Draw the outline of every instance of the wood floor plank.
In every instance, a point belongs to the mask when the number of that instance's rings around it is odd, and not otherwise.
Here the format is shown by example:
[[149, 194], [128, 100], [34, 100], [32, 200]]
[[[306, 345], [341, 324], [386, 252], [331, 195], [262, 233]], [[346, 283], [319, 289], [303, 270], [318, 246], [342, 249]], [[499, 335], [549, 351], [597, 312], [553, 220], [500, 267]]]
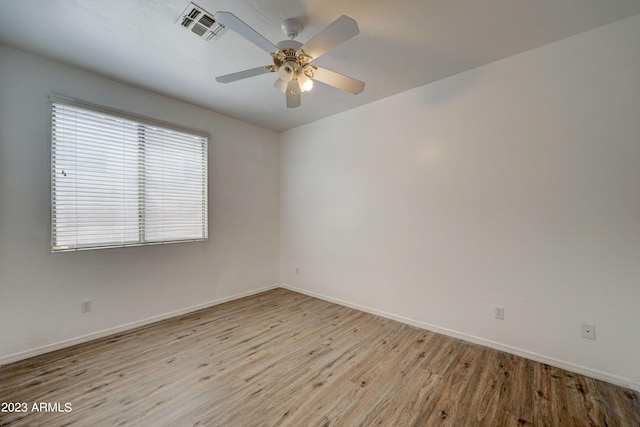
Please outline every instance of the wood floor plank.
[[[27, 412], [0, 412], [0, 426], [140, 426], [373, 426], [640, 426], [640, 395], [633, 391], [522, 358], [413, 327], [286, 290], [277, 289], [5, 366], [0, 368], [0, 402], [26, 402], [29, 406]], [[36, 411], [32, 404], [61, 404], [62, 411]], [[64, 413], [64, 403], [69, 403], [73, 410]]]

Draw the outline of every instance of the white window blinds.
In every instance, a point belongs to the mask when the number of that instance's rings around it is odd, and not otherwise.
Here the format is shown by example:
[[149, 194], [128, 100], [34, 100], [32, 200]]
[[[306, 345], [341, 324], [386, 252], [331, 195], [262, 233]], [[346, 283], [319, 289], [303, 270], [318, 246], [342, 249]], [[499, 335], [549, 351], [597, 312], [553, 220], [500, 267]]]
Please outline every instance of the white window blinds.
[[174, 242], [206, 240], [208, 235], [207, 168], [208, 139], [204, 136], [154, 125], [131, 118], [53, 101], [52, 109], [52, 251], [60, 251]]

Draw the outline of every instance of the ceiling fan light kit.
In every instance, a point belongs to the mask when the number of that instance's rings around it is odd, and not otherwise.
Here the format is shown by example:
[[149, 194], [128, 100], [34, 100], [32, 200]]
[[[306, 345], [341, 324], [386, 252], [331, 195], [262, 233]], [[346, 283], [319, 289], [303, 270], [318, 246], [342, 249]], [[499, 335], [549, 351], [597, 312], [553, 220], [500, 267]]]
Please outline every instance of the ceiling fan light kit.
[[278, 79], [274, 82], [274, 87], [286, 95], [286, 104], [288, 108], [295, 108], [301, 105], [300, 93], [311, 90], [316, 80], [350, 93], [357, 94], [363, 91], [365, 83], [327, 69], [314, 66], [311, 62], [330, 50], [358, 34], [359, 30], [356, 21], [344, 15], [339, 18], [315, 36], [304, 45], [294, 39], [303, 28], [302, 23], [294, 18], [289, 18], [282, 23], [282, 29], [289, 39], [273, 44], [230, 12], [216, 12], [215, 19], [220, 23], [256, 45], [270, 54], [274, 64], [217, 77], [217, 82], [228, 83], [263, 74], [270, 72], [278, 74]]

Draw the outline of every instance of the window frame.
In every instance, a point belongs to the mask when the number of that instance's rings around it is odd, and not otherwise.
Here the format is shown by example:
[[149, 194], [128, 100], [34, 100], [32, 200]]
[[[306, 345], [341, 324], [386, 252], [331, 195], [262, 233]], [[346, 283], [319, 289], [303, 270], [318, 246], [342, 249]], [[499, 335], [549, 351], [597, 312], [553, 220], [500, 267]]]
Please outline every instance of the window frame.
[[[70, 252], [108, 248], [142, 246], [203, 241], [208, 241], [209, 203], [209, 177], [208, 173], [209, 155], [209, 141], [210, 137], [208, 133], [178, 125], [86, 102], [56, 94], [50, 93], [48, 97], [50, 104], [50, 123], [49, 127], [50, 135], [49, 145], [50, 151], [50, 239], [51, 253]], [[158, 131], [178, 132], [196, 138], [201, 138], [204, 162], [198, 171], [201, 177], [202, 198], [198, 200], [202, 203], [203, 215], [201, 222], [202, 236], [195, 238], [191, 237], [179, 238], [157, 239], [149, 241], [145, 240], [145, 229], [148, 225], [144, 216], [138, 216], [138, 240], [134, 241], [111, 242], [107, 244], [96, 242], [92, 244], [88, 244], [65, 246], [56, 246], [56, 220], [55, 216], [56, 208], [56, 186], [54, 151], [54, 104], [86, 110], [98, 114], [102, 114], [127, 121], [136, 123], [140, 129], [151, 129]], [[141, 168], [147, 162], [147, 158], [141, 159], [139, 150], [137, 159], [138, 169], [138, 180], [146, 181], [146, 177]], [[141, 151], [146, 151], [145, 138], [138, 135], [138, 145], [143, 147]], [[147, 193], [142, 193], [137, 196], [138, 204], [144, 202]], [[145, 189], [147, 184], [137, 184]]]

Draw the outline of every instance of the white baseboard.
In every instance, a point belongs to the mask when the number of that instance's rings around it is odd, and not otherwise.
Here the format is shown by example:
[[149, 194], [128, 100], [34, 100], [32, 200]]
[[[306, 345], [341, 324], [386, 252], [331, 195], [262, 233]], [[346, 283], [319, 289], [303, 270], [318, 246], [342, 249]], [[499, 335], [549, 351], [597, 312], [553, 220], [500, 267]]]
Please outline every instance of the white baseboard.
[[65, 340], [5, 356], [0, 356], [0, 366], [15, 362], [57, 350], [86, 342], [129, 330], [174, 317], [210, 307], [241, 298], [277, 288], [280, 285], [272, 285], [265, 287], [245, 292], [222, 298], [163, 314], [155, 316], [96, 332]]
[[280, 283], [279, 287], [341, 305], [413, 326], [491, 348], [538, 362], [607, 382], [640, 392], [640, 378], [631, 378], [619, 376], [539, 354], [504, 344], [430, 324], [418, 321], [398, 315], [382, 311], [303, 289]]
[[618, 385], [640, 392], [640, 378], [631, 378], [623, 377], [542, 355], [493, 341], [418, 321], [398, 315], [371, 308], [303, 289], [283, 284], [275, 284], [270, 286], [241, 293], [159, 315], [89, 334], [35, 348], [29, 350], [0, 357], [0, 366], [15, 362], [57, 350], [129, 330], [142, 326], [224, 303], [270, 290], [279, 287], [341, 305], [413, 326], [481, 345], [569, 371]]

